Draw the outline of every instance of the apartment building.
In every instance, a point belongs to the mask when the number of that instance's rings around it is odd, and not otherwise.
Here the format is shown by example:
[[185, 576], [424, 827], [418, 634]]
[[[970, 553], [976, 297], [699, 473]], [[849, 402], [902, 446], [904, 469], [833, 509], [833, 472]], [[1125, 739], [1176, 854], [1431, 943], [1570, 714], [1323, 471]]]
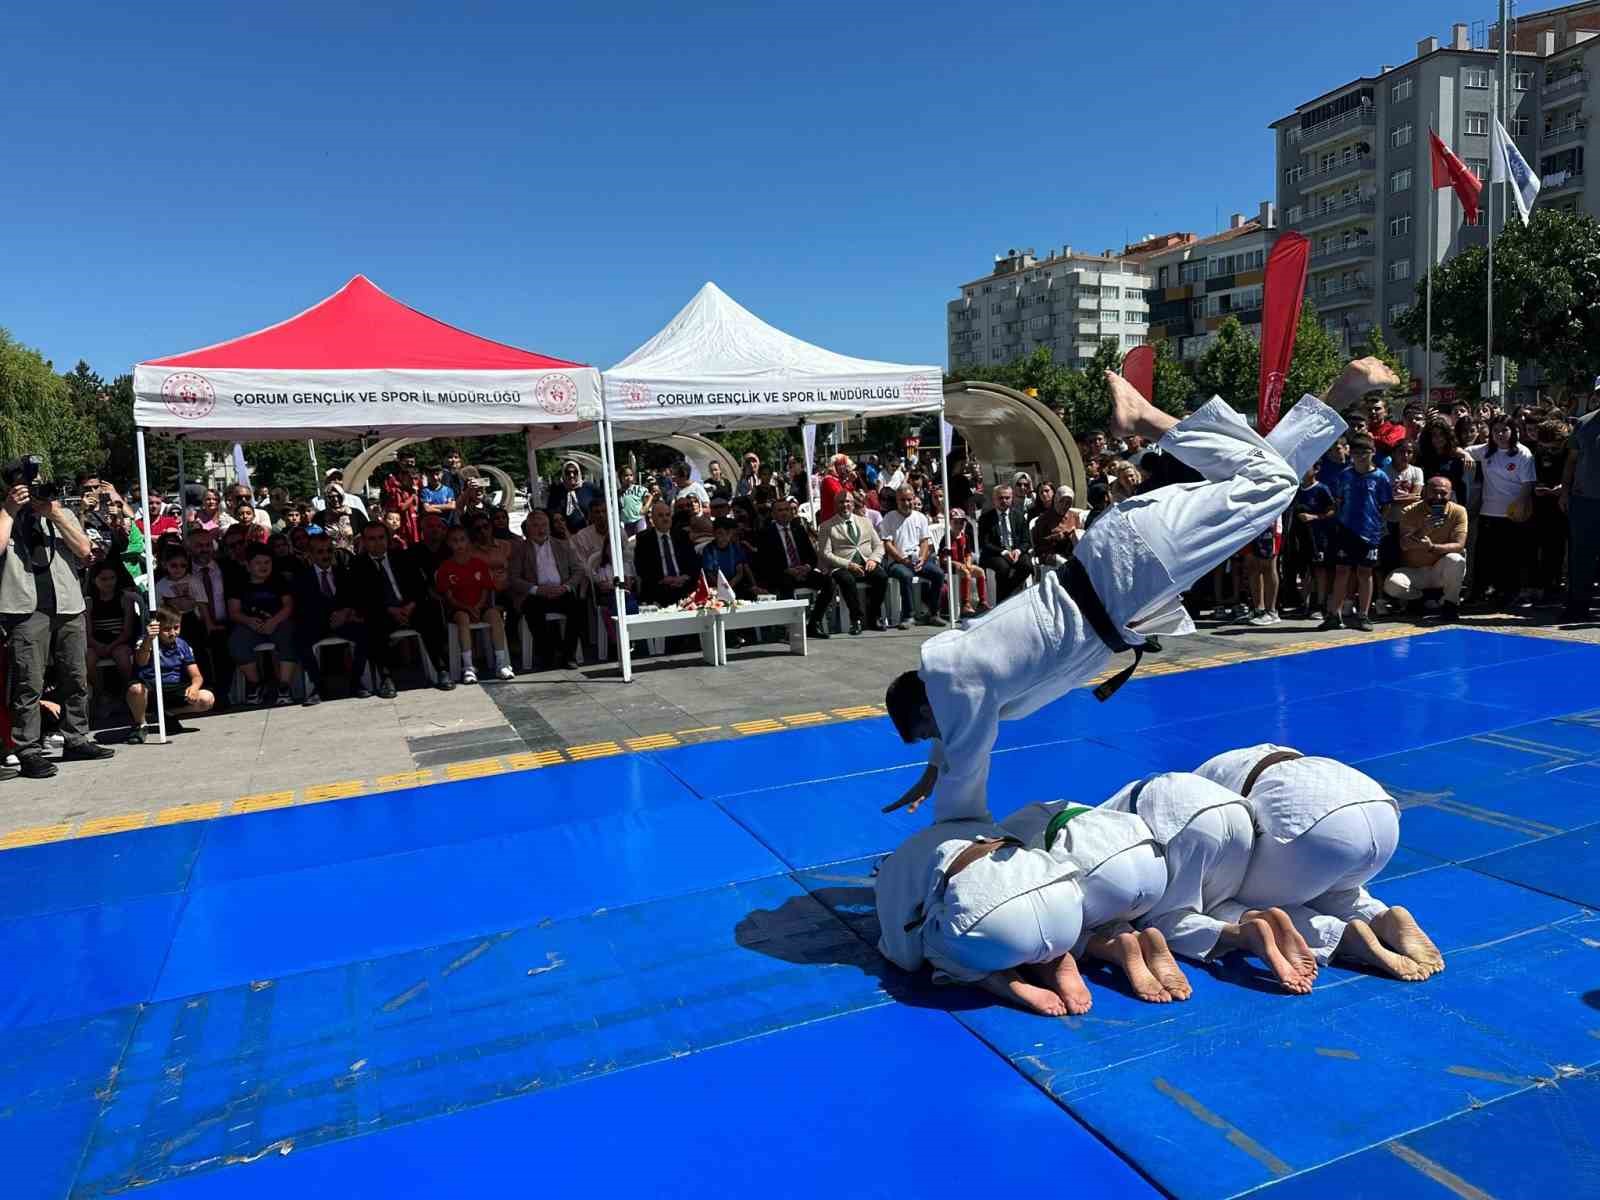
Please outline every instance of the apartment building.
[[1193, 361], [1215, 340], [1215, 331], [1227, 317], [1234, 316], [1259, 340], [1263, 291], [1263, 269], [1270, 238], [1276, 233], [1276, 210], [1272, 202], [1264, 202], [1255, 218], [1233, 213], [1227, 229], [1206, 237], [1181, 232], [1148, 238], [1126, 249], [1127, 259], [1140, 265], [1153, 281], [1148, 295], [1151, 340], [1168, 339], [1178, 357]]
[[997, 255], [992, 273], [961, 285], [959, 297], [947, 303], [948, 361], [950, 368], [1007, 362], [1030, 354], [1041, 346], [1051, 348], [1056, 361], [1080, 367], [1087, 363], [1104, 339], [1114, 338], [1122, 351], [1145, 343], [1149, 332], [1146, 294], [1151, 278], [1126, 256], [1109, 251], [1099, 255], [1076, 252], [1068, 245], [1040, 259], [1032, 248]]

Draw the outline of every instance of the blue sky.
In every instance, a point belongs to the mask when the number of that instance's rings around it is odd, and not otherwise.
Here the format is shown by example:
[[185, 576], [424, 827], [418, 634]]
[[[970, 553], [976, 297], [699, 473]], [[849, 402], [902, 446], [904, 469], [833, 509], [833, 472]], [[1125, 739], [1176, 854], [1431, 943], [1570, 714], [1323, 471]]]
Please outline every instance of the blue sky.
[[4, 174], [0, 174], [0, 324], [66, 369], [82, 356], [103, 374], [260, 327], [298, 311], [358, 273], [435, 316], [517, 345], [608, 366], [657, 330], [707, 278], [780, 327], [843, 352], [902, 361], [944, 363], [944, 302], [1009, 246], [1105, 248], [1151, 231], [1210, 230], [1232, 210], [1250, 212], [1272, 192], [1271, 121], [1318, 92], [1412, 55], [1417, 38], [1492, 15], [1487, 0], [1468, 10], [1444, 2], [1260, 5], [1017, 3], [541, 4], [394, 6], [326, 0], [319, 4], [22, 5], [7, 14]]

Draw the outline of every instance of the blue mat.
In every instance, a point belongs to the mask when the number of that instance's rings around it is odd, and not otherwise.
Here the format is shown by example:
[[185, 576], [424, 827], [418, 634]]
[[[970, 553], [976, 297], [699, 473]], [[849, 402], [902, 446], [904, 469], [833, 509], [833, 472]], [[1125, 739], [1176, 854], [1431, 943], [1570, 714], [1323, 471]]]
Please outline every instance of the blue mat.
[[[890, 968], [878, 955], [870, 876], [876, 861], [929, 816], [877, 811], [915, 779], [925, 759], [881, 718], [0, 853], [0, 1152], [7, 1197], [154, 1195], [364, 1194], [923, 1195], [955, 1186], [1215, 1198], [1252, 1191], [1449, 1196], [1451, 1179], [1493, 1196], [1580, 1195], [1592, 1179], [1593, 1067], [1600, 1063], [1600, 714], [1583, 685], [1600, 674], [1600, 648], [1458, 630], [1137, 680], [1108, 705], [1079, 692], [1003, 730], [991, 773], [997, 815], [1039, 798], [1101, 799], [1131, 777], [1179, 768], [1241, 743], [1275, 739], [1361, 764], [1402, 800], [1402, 844], [1372, 890], [1418, 914], [1450, 960], [1443, 975], [1409, 986], [1332, 966], [1309, 997], [1286, 997], [1257, 964], [1238, 956], [1188, 971], [1196, 992], [1187, 1004], [1144, 1005], [1101, 968], [1086, 971], [1096, 1002], [1088, 1016], [1048, 1022]], [[982, 1154], [945, 1153], [956, 1099], [962, 1140]]]

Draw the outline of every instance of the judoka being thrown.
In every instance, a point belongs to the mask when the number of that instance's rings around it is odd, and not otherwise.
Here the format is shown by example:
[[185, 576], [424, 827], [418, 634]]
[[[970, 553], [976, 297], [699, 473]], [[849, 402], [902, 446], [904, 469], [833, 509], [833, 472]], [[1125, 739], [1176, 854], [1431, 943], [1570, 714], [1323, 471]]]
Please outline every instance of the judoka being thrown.
[[[891, 809], [934, 796], [935, 826], [912, 840], [880, 867], [877, 888], [883, 953], [907, 970], [920, 966], [931, 928], [942, 964], [961, 963], [963, 934], [989, 924], [989, 944], [959, 976], [975, 982], [1006, 967], [1056, 960], [1066, 948], [1036, 945], [1001, 948], [991, 943], [999, 925], [1025, 930], [1030, 923], [989, 921], [1011, 899], [1048, 902], [1035, 878], [1013, 897], [1001, 879], [985, 879], [983, 901], [960, 920], [939, 919], [946, 904], [960, 905], [954, 875], [1015, 842], [988, 833], [987, 779], [999, 721], [1028, 715], [1084, 683], [1107, 666], [1115, 652], [1134, 651], [1136, 664], [1148, 636], [1192, 632], [1195, 627], [1179, 601], [1182, 593], [1270, 525], [1291, 504], [1303, 475], [1346, 428], [1330, 404], [1306, 395], [1265, 440], [1218, 397], [1181, 421], [1156, 409], [1122, 378], [1108, 372], [1114, 434], [1144, 437], [1200, 473], [1204, 482], [1169, 486], [1122, 502], [1098, 518], [1065, 566], [986, 615], [924, 643], [919, 670], [897, 676], [886, 691], [887, 710], [904, 741], [933, 740], [928, 770]], [[1370, 358], [1352, 362], [1324, 398], [1341, 408], [1397, 381], [1385, 364]], [[1133, 672], [1131, 666], [1096, 692], [1103, 700]]]

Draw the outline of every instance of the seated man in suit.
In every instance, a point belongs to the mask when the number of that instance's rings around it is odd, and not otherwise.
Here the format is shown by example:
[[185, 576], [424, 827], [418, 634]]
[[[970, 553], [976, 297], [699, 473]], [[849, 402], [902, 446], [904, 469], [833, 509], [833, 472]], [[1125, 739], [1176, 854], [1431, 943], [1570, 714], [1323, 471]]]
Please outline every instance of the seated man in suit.
[[664, 500], [657, 500], [650, 509], [651, 527], [638, 535], [635, 545], [635, 564], [639, 581], [641, 602], [664, 606], [674, 605], [694, 591], [698, 583], [700, 566], [699, 557], [685, 530], [673, 530], [671, 507]]
[[1027, 520], [1014, 507], [1014, 494], [1011, 485], [1001, 485], [995, 492], [993, 508], [983, 514], [979, 523], [980, 566], [995, 572], [998, 593], [993, 603], [998, 605], [1024, 587], [1032, 575], [1033, 564]]
[[[528, 514], [523, 525], [524, 539], [513, 544], [508, 565], [508, 589], [527, 623], [540, 670], [575, 667], [575, 651], [586, 613], [579, 596], [583, 571], [569, 544], [551, 538], [549, 514], [535, 509]], [[551, 613], [565, 618], [564, 634], [558, 654], [552, 644]]]
[[321, 671], [314, 648], [317, 642], [330, 637], [344, 638], [353, 644], [351, 673], [356, 697], [370, 696], [363, 679], [368, 656], [366, 623], [350, 580], [348, 568], [336, 566], [332, 539], [325, 534], [312, 535], [309, 544], [309, 565], [295, 578], [294, 631], [296, 647], [308, 683], [303, 705], [312, 706], [320, 701]]
[[857, 498], [852, 492], [841, 490], [835, 498], [836, 510], [832, 518], [822, 524], [818, 532], [820, 555], [840, 589], [851, 617], [850, 635], [859, 635], [863, 629], [862, 587], [866, 589], [865, 619], [874, 629], [879, 626], [881, 609], [888, 581], [882, 566], [884, 552], [882, 540], [868, 520], [856, 514]]
[[416, 629], [426, 652], [434, 665], [437, 688], [448, 691], [455, 686], [450, 676], [447, 642], [442, 610], [427, 581], [410, 558], [389, 552], [389, 535], [381, 523], [374, 523], [364, 528], [359, 550], [350, 567], [349, 576], [353, 595], [361, 598], [368, 637], [368, 652], [379, 673], [378, 695], [392, 699], [396, 691], [390, 674], [396, 657], [391, 635], [401, 629]]
[[808, 636], [818, 638], [830, 637], [822, 621], [834, 600], [835, 586], [830, 574], [818, 569], [817, 553], [808, 529], [797, 517], [794, 501], [786, 496], [774, 501], [772, 521], [757, 535], [756, 574], [760, 583], [784, 600], [793, 599], [796, 589], [809, 587], [814, 593], [808, 615]]

